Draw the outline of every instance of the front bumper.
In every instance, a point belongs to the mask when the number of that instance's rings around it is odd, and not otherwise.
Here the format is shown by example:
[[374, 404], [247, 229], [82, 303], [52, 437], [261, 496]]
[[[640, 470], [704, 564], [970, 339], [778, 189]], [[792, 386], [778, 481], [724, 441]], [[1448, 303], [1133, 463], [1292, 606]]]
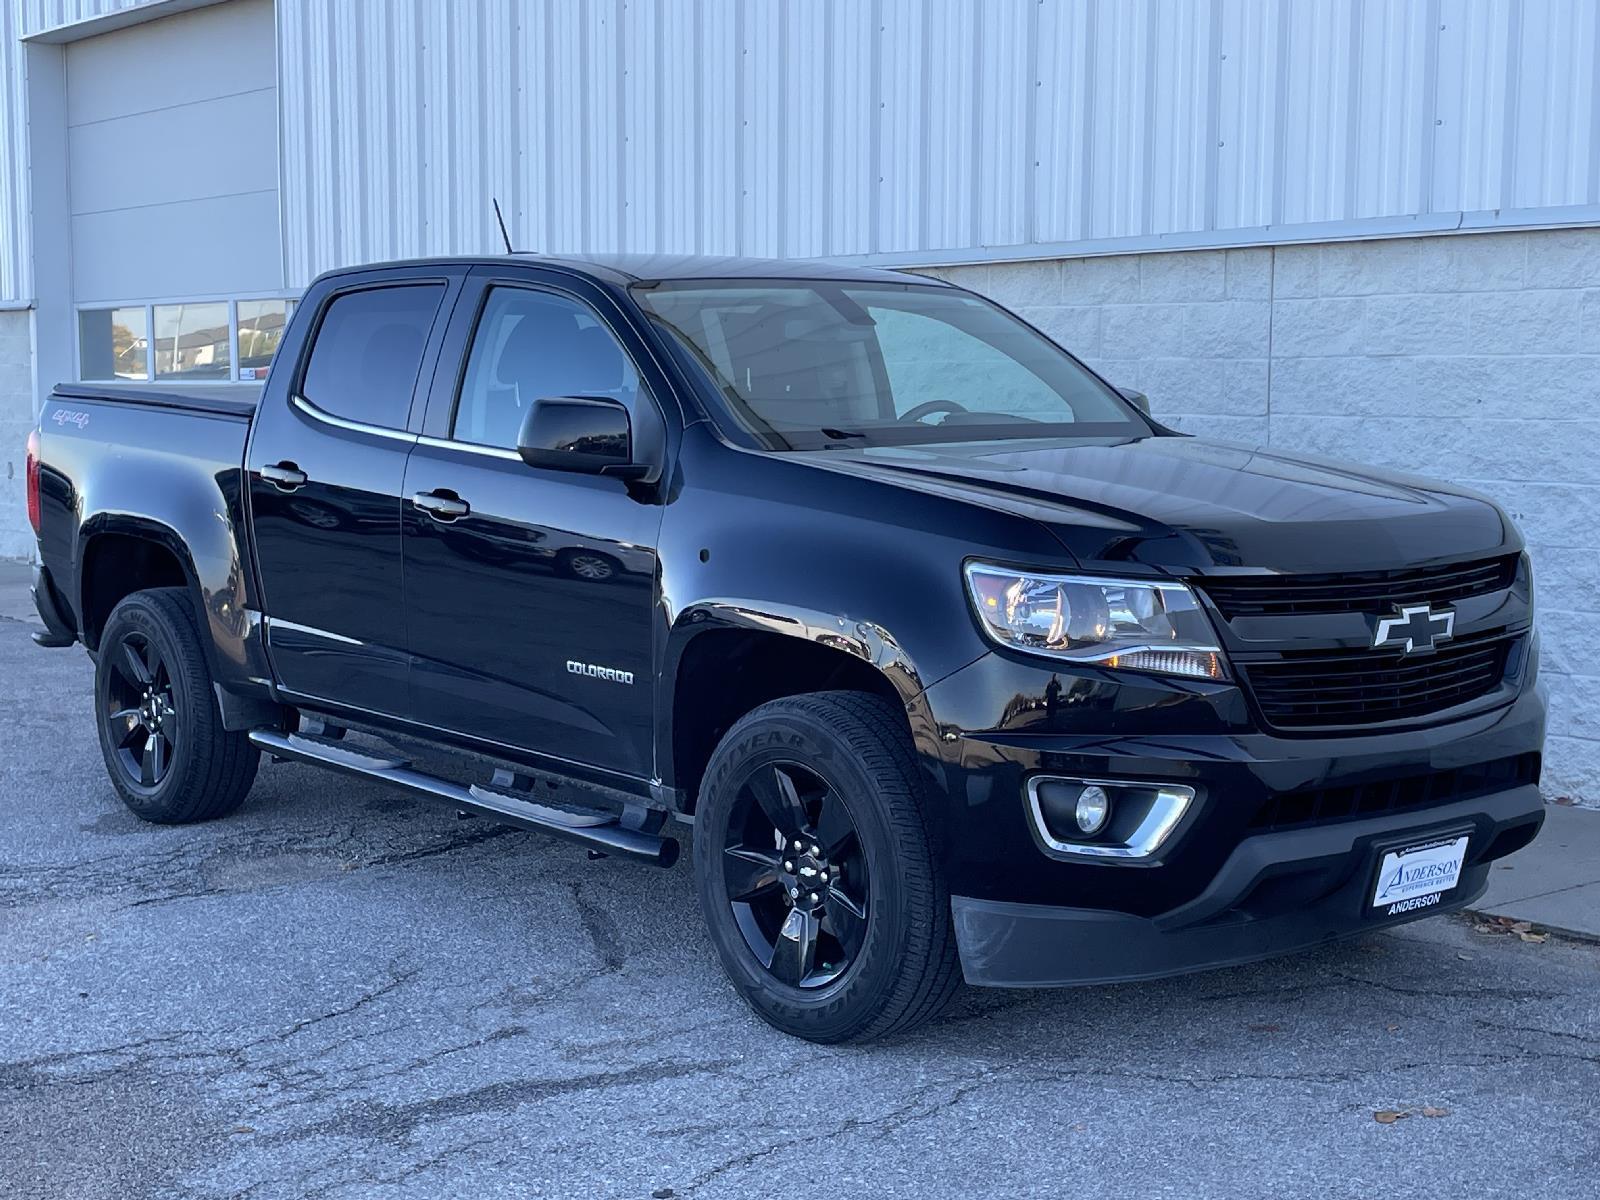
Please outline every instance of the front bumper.
[[[1204, 681], [1127, 680], [1058, 673], [991, 654], [928, 688], [912, 723], [921, 760], [944, 825], [944, 861], [952, 894], [981, 900], [1110, 911], [1152, 918], [1187, 904], [1211, 887], [1230, 855], [1248, 839], [1324, 821], [1285, 821], [1271, 811], [1281, 802], [1326, 789], [1380, 788], [1389, 781], [1443, 778], [1518, 760], [1535, 768], [1472, 790], [1479, 796], [1534, 782], [1546, 724], [1546, 697], [1531, 670], [1511, 704], [1401, 730], [1292, 737], [1260, 730], [1251, 719], [1238, 687]], [[1187, 786], [1195, 796], [1182, 821], [1151, 858], [1121, 863], [1065, 861], [1041, 847], [1026, 801], [1027, 783], [1035, 775]], [[1402, 799], [1360, 812], [1374, 817], [1405, 812], [1422, 824], [1439, 805], [1468, 798], [1449, 793], [1418, 800]]]
[[[1039, 986], [1147, 978], [1256, 959], [1315, 945], [1386, 924], [1365, 912], [1377, 846], [1398, 839], [1412, 844], [1447, 828], [1471, 833], [1461, 882], [1441, 902], [1398, 919], [1446, 911], [1470, 903], [1485, 884], [1488, 863], [1531, 841], [1544, 817], [1536, 785], [1546, 726], [1546, 700], [1531, 653], [1508, 704], [1433, 717], [1405, 728], [1293, 737], [1260, 729], [1239, 688], [1227, 684], [1051, 670], [1014, 656], [991, 654], [927, 688], [911, 721], [925, 775], [935, 795], [963, 965], [970, 982], [1002, 986]], [[1043, 844], [1026, 800], [1029, 779], [1044, 776], [1186, 786], [1194, 796], [1181, 821], [1148, 858], [1121, 861], [1064, 856]], [[1342, 809], [1321, 800], [1334, 794], [1357, 798]]]
[[[1238, 844], [1203, 893], [1156, 916], [955, 896], [952, 902], [964, 976], [971, 985], [1003, 987], [1064, 986], [1147, 979], [1251, 961], [1305, 949], [1371, 930], [1466, 906], [1485, 890], [1490, 862], [1531, 842], [1545, 819], [1537, 786], [1527, 786], [1430, 810], [1253, 836]], [[1367, 916], [1374, 871], [1382, 847], [1457, 832], [1469, 834], [1469, 842], [1460, 881], [1438, 904], [1395, 917]]]

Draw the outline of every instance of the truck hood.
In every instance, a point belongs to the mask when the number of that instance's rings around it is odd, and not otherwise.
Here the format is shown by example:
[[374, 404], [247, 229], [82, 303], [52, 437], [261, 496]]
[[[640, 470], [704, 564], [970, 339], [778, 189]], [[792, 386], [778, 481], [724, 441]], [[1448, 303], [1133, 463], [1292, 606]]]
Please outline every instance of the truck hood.
[[1520, 548], [1519, 534], [1493, 502], [1470, 491], [1420, 477], [1188, 437], [1161, 436], [1129, 440], [996, 442], [830, 450], [804, 455], [816, 465], [963, 499], [1038, 520], [1051, 530], [1082, 564], [1133, 562], [1184, 573], [1243, 567], [1295, 573], [1385, 568], [1490, 555]]

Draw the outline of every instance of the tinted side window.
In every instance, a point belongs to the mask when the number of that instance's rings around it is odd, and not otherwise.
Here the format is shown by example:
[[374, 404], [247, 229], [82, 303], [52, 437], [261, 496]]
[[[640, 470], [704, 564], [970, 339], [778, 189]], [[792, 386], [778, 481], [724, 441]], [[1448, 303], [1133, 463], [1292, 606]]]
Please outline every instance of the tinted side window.
[[615, 398], [633, 408], [638, 388], [638, 375], [621, 346], [591, 310], [576, 301], [548, 293], [516, 288], [495, 288], [489, 293], [469, 354], [451, 434], [456, 440], [514, 449], [525, 413], [536, 399], [555, 396], [603, 396]]
[[320, 409], [346, 419], [393, 429], [405, 426], [427, 338], [445, 289], [442, 285], [430, 284], [375, 288], [343, 294], [334, 299], [322, 317], [301, 386], [302, 394]]

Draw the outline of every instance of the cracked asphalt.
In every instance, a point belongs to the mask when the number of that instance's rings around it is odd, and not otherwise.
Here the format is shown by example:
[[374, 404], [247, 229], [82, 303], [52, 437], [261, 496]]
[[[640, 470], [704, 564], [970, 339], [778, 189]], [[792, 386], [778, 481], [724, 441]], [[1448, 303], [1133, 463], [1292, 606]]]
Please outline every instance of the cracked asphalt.
[[[580, 849], [454, 815], [299, 765], [266, 766], [245, 809], [223, 822], [172, 830], [141, 824], [121, 807], [104, 778], [89, 716], [91, 667], [82, 652], [36, 650], [21, 622], [0, 619], [0, 813], [0, 1195], [10, 1198], [559, 1197], [939, 1196], [1358, 1197], [1384, 1195], [1594, 1197], [1600, 1150], [1600, 947], [1572, 942], [1520, 943], [1445, 917], [1294, 959], [1137, 986], [1040, 993], [966, 992], [943, 1021], [891, 1044], [830, 1050], [783, 1038], [755, 1020], [724, 984], [700, 925], [688, 872], [587, 860]], [[1379, 1109], [1411, 1113], [1390, 1125], [1373, 1119]]]

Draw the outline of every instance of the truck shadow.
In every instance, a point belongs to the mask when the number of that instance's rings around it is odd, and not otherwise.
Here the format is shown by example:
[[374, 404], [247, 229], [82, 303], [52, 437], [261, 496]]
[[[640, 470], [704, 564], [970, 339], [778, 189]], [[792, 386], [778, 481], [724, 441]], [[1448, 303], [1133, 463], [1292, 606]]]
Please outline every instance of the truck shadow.
[[[1029, 1056], [1045, 1052], [1077, 1056], [1092, 1044], [1101, 1058], [1116, 1046], [1127, 1067], [1197, 1050], [1258, 1050], [1363, 1034], [1382, 1040], [1393, 1035], [1390, 1027], [1437, 1002], [1540, 997], [1534, 990], [1486, 986], [1468, 932], [1446, 918], [1330, 945], [1289, 957], [1142, 983], [1057, 990], [963, 989], [947, 1014], [929, 1027], [878, 1045], [826, 1053], [915, 1055], [928, 1044], [963, 1053]], [[604, 968], [606, 994], [625, 1004], [631, 987], [647, 983], [647, 992], [682, 996], [682, 1017], [714, 1012], [758, 1043], [791, 1044], [750, 1016], [728, 987], [706, 935], [693, 882], [690, 831], [676, 826], [684, 851], [679, 866], [666, 872], [615, 860], [589, 861], [581, 848], [480, 820], [459, 821], [424, 804], [407, 813], [386, 808], [386, 792], [361, 784], [315, 797], [295, 787], [284, 808], [264, 795], [257, 811], [282, 832], [308, 811], [357, 823], [374, 846], [355, 871], [400, 871], [445, 879], [463, 897], [497, 896], [498, 907], [478, 908], [464, 921], [478, 929], [494, 926], [490, 941], [576, 930], [584, 943], [578, 965]], [[326, 776], [297, 768], [277, 768], [300, 777], [327, 793]], [[1427, 978], [1427, 986], [1405, 986], [1388, 979], [1397, 972], [1406, 979]], [[493, 975], [493, 964], [474, 964]]]

